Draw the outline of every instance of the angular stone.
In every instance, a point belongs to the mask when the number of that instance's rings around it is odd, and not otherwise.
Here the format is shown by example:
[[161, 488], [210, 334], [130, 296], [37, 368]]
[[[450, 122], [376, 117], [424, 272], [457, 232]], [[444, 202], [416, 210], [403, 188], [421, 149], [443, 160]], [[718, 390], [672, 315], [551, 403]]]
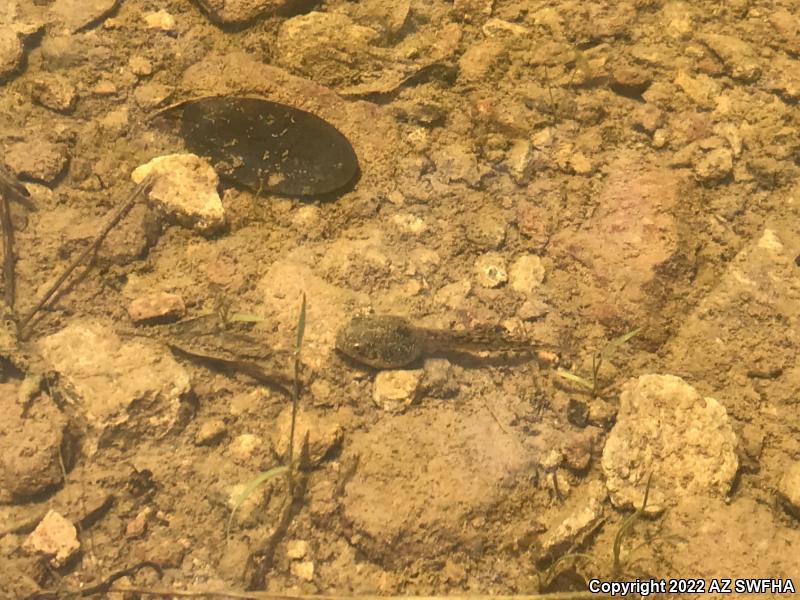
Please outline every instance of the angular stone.
[[181, 426], [186, 415], [181, 400], [190, 390], [190, 378], [185, 369], [177, 363], [166, 349], [152, 342], [134, 339], [124, 341], [110, 328], [94, 320], [72, 323], [58, 332], [42, 339], [37, 343], [42, 356], [61, 377], [75, 404], [75, 408], [82, 413], [90, 429], [85, 441], [88, 453], [93, 453], [98, 445], [106, 442], [113, 433], [115, 443], [125, 443], [127, 434], [132, 442], [141, 434], [158, 438]]
[[131, 302], [128, 307], [128, 313], [134, 323], [158, 323], [174, 321], [179, 319], [185, 315], [186, 309], [182, 296], [165, 292], [161, 292], [139, 297]]
[[225, 225], [225, 212], [218, 192], [219, 178], [209, 163], [194, 154], [173, 154], [155, 158], [134, 170], [131, 176], [134, 182], [138, 183], [151, 173], [155, 173], [156, 179], [149, 193], [149, 198], [161, 206], [182, 225], [194, 229], [205, 235], [212, 235]]
[[540, 257], [535, 255], [524, 255], [517, 258], [512, 264], [509, 271], [510, 287], [516, 291], [525, 294], [530, 294], [532, 291], [543, 283], [545, 276], [545, 268]]
[[80, 547], [75, 526], [56, 511], [50, 510], [24, 542], [23, 549], [29, 552], [41, 554], [49, 558], [52, 566], [58, 568], [64, 566], [79, 551]]
[[644, 375], [625, 384], [620, 397], [620, 406], [616, 424], [609, 435], [603, 451], [602, 466], [611, 500], [618, 507], [640, 507], [649, 477], [653, 476], [648, 503], [653, 507], [676, 503], [681, 497], [695, 495], [726, 496], [729, 492], [738, 468], [737, 440], [725, 409], [717, 400], [709, 397], [703, 398], [694, 388], [678, 377], [670, 375]]
[[754, 48], [748, 43], [736, 37], [720, 34], [704, 34], [699, 37], [724, 63], [726, 71], [731, 77], [745, 81], [752, 81], [758, 78], [761, 73], [760, 61]]
[[9, 168], [19, 177], [32, 179], [46, 183], [51, 183], [62, 174], [68, 163], [67, 148], [63, 145], [35, 139], [22, 142], [17, 142], [9, 145], [6, 149], [4, 159]]
[[[22, 389], [12, 383], [0, 384], [0, 414], [4, 415], [0, 422], [0, 502], [24, 501], [47, 491], [62, 482], [64, 477], [60, 460], [69, 461], [70, 449], [66, 430], [67, 420], [47, 396], [34, 397], [23, 402], [17, 401]], [[30, 402], [30, 408], [24, 412], [24, 406]]]
[[423, 374], [421, 369], [414, 370], [387, 370], [379, 372], [376, 376], [373, 387], [373, 400], [377, 406], [388, 412], [398, 413], [402, 412], [412, 404], [418, 397]]
[[31, 87], [31, 95], [34, 101], [56, 112], [67, 113], [71, 112], [75, 107], [77, 99], [77, 90], [65, 77], [59, 74], [51, 74], [46, 77], [39, 78], [34, 81]]

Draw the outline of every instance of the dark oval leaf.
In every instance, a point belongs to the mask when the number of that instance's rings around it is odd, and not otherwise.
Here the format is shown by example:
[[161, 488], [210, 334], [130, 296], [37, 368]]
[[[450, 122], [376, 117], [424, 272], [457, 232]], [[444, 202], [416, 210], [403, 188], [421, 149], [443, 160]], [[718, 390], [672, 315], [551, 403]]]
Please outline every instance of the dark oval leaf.
[[180, 110], [180, 133], [190, 151], [210, 159], [220, 175], [255, 191], [291, 195], [317, 195], [332, 192], [345, 186], [353, 180], [358, 170], [357, 157], [350, 143], [336, 128], [316, 115], [282, 104], [257, 98], [220, 96], [214, 96], [187, 101], [170, 108], [160, 114]]

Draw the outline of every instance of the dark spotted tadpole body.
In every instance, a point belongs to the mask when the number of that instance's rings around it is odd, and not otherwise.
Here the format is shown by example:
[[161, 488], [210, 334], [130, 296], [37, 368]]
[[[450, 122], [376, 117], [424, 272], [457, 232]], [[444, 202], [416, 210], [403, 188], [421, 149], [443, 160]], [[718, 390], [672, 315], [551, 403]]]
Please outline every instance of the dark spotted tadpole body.
[[346, 137], [332, 125], [316, 115], [282, 104], [252, 97], [210, 96], [183, 102], [161, 111], [159, 115], [180, 117], [180, 134], [189, 150], [210, 160], [220, 175], [254, 191], [287, 195], [321, 195], [339, 190], [353, 181], [358, 173], [358, 161], [354, 150]]

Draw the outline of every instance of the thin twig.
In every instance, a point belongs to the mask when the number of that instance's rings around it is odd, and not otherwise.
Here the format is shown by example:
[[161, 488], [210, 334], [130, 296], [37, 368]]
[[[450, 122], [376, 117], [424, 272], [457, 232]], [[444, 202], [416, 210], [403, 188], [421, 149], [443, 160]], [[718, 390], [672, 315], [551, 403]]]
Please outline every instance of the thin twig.
[[42, 309], [75, 269], [91, 255], [96, 252], [108, 234], [127, 214], [139, 199], [143, 195], [149, 190], [153, 182], [153, 175], [150, 175], [140, 182], [112, 216], [94, 240], [67, 268], [49, 288], [27, 315], [19, 323], [20, 337], [24, 337], [23, 332], [35, 315]]
[[131, 567], [117, 571], [108, 576], [105, 580], [94, 586], [88, 587], [78, 591], [65, 593], [63, 590], [38, 592], [27, 598], [27, 600], [56, 600], [72, 595], [71, 597], [87, 597], [98, 594], [104, 594], [110, 590], [115, 581], [124, 577], [129, 577], [135, 574], [139, 571], [145, 568], [154, 569], [160, 578], [162, 574], [161, 566], [151, 561], [144, 561]]
[[13, 312], [15, 301], [15, 269], [14, 234], [10, 206], [10, 199], [13, 198], [18, 201], [26, 202], [29, 195], [27, 191], [17, 179], [0, 163], [0, 223], [3, 233], [4, 261], [4, 298], [6, 306]]

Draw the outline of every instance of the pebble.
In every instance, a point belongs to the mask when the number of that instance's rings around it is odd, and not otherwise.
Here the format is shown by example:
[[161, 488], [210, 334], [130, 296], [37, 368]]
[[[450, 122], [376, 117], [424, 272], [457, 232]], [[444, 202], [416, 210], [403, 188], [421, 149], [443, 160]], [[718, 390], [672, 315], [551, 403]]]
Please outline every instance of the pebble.
[[309, 545], [307, 541], [303, 540], [291, 540], [287, 542], [286, 549], [286, 554], [289, 559], [298, 560], [306, 557], [309, 551]]
[[725, 408], [715, 398], [703, 397], [691, 386], [677, 376], [649, 374], [637, 378], [625, 384], [621, 393], [617, 421], [606, 442], [603, 452], [602, 465], [612, 502], [618, 507], [640, 507], [649, 475], [655, 472], [649, 497], [654, 509], [666, 503], [675, 503], [683, 496], [724, 496], [729, 493], [738, 468], [737, 441]]
[[733, 171], [733, 156], [731, 151], [726, 148], [716, 148], [707, 153], [701, 155], [693, 165], [693, 169], [695, 174], [700, 181], [707, 182], [713, 182], [720, 181], [730, 176]]
[[226, 433], [227, 429], [225, 423], [222, 419], [209, 419], [202, 423], [195, 435], [194, 440], [195, 445], [202, 446], [209, 446], [214, 445], [222, 439]]
[[246, 463], [252, 461], [253, 457], [264, 445], [264, 441], [260, 436], [245, 433], [238, 436], [232, 440], [228, 448], [228, 452], [233, 459], [239, 462]]
[[459, 386], [458, 381], [454, 375], [454, 370], [450, 361], [445, 358], [429, 358], [424, 361], [424, 375], [422, 383], [423, 390], [426, 395], [434, 398], [445, 399], [455, 396], [459, 390]]
[[142, 509], [134, 518], [127, 523], [125, 534], [127, 538], [140, 538], [146, 533], [148, 521], [154, 513], [154, 507], [148, 506]]
[[151, 61], [144, 57], [139, 55], [135, 55], [129, 58], [128, 65], [131, 71], [137, 76], [144, 77], [151, 75], [153, 72], [153, 66]]
[[179, 319], [185, 315], [186, 309], [182, 296], [165, 292], [151, 294], [134, 299], [128, 306], [128, 313], [132, 321], [137, 324], [147, 324], [171, 322]]
[[532, 145], [526, 140], [514, 140], [510, 148], [507, 153], [505, 162], [512, 179], [516, 184], [522, 186], [526, 185], [530, 182], [533, 170], [534, 161], [534, 157]]
[[376, 375], [373, 387], [373, 402], [384, 411], [395, 413], [403, 412], [416, 401], [419, 395], [424, 372], [421, 368], [412, 370], [387, 370], [381, 371]]
[[208, 162], [194, 154], [173, 154], [155, 158], [134, 170], [131, 176], [135, 183], [139, 183], [152, 172], [156, 174], [156, 179], [149, 193], [149, 198], [158, 204], [181, 225], [194, 229], [204, 235], [210, 235], [220, 230], [225, 225], [225, 212], [218, 192], [219, 178]]
[[25, 541], [22, 547], [25, 551], [43, 555], [49, 558], [50, 563], [54, 568], [59, 568], [67, 564], [70, 560], [80, 549], [80, 544], [77, 535], [77, 531], [73, 523], [54, 510], [50, 510]]
[[91, 92], [96, 95], [103, 96], [108, 96], [116, 94], [118, 90], [116, 85], [112, 81], [105, 79], [99, 81], [91, 88]]
[[[304, 438], [308, 437], [308, 457], [313, 466], [320, 463], [332, 449], [340, 445], [343, 438], [343, 428], [338, 422], [329, 417], [324, 417], [322, 413], [314, 413], [298, 408], [295, 425], [294, 454], [298, 459], [303, 448]], [[272, 441], [277, 454], [284, 459], [288, 453], [292, 411], [291, 406], [287, 406], [277, 417], [272, 434]]]
[[34, 81], [31, 87], [31, 95], [33, 100], [37, 103], [56, 112], [67, 113], [71, 112], [75, 107], [77, 100], [77, 90], [64, 76], [54, 73], [45, 78], [39, 78]]
[[10, 144], [6, 149], [4, 157], [5, 164], [19, 177], [32, 179], [50, 184], [62, 174], [68, 163], [68, 155], [66, 145], [35, 139]]
[[176, 27], [176, 21], [173, 15], [162, 9], [158, 11], [146, 13], [143, 17], [147, 28], [149, 29], [158, 30], [167, 33], [171, 33], [175, 31]]
[[723, 62], [726, 72], [733, 78], [745, 81], [752, 81], [759, 78], [761, 71], [759, 60], [754, 48], [748, 43], [736, 37], [720, 34], [704, 34], [699, 39], [708, 46]]
[[[70, 446], [67, 434], [67, 419], [47, 397], [36, 397], [34, 402], [29, 402], [38, 394], [38, 390], [29, 393], [23, 401], [18, 401], [18, 397], [23, 397], [23, 388], [9, 382], [0, 385], [0, 412], [3, 416], [0, 426], [0, 503], [24, 500], [37, 496], [61, 483], [64, 477], [58, 457], [66, 454]], [[23, 405], [32, 404], [24, 415]]]
[[16, 32], [9, 27], [0, 27], [0, 80], [5, 79], [14, 74], [21, 66], [24, 55], [24, 48], [22, 42]]
[[483, 287], [488, 288], [495, 288], [504, 285], [508, 280], [508, 274], [505, 259], [498, 253], [492, 251], [482, 255], [476, 260], [474, 268], [477, 283]]
[[163, 84], [152, 82], [147, 82], [137, 86], [133, 93], [134, 99], [139, 106], [145, 109], [150, 110], [155, 108], [165, 103], [172, 95], [175, 90], [171, 87]]
[[553, 225], [552, 216], [545, 207], [529, 201], [522, 201], [518, 204], [516, 219], [519, 230], [523, 235], [530, 239], [535, 248], [544, 248], [547, 244], [550, 238]]
[[516, 291], [525, 294], [531, 294], [534, 289], [538, 287], [543, 283], [545, 276], [545, 268], [540, 257], [535, 255], [524, 255], [517, 258], [512, 264], [509, 271], [510, 287]]

